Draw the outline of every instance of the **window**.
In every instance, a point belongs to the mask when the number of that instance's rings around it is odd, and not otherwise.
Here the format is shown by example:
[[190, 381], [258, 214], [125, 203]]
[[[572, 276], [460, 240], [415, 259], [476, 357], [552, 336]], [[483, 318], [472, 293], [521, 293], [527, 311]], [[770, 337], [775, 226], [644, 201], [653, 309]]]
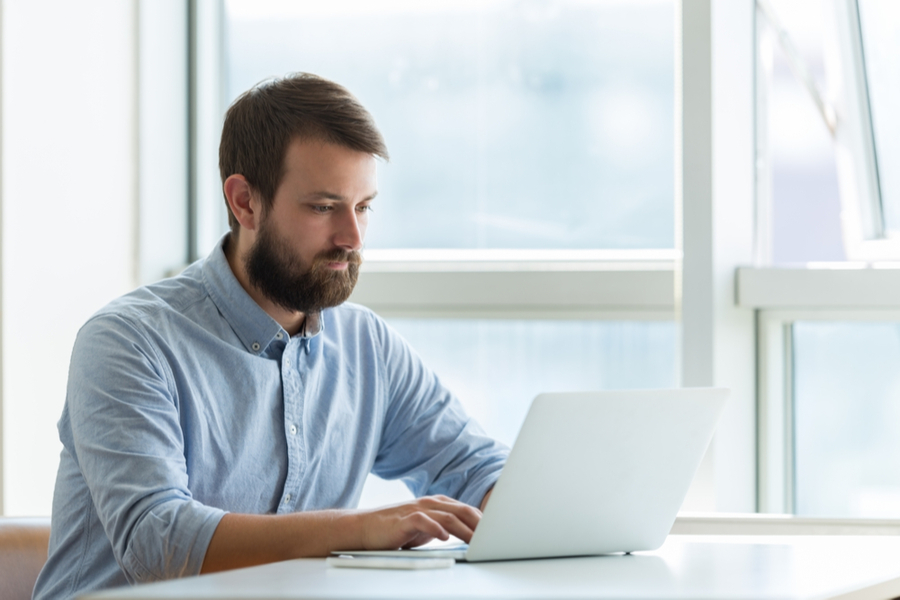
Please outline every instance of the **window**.
[[900, 517], [900, 378], [896, 367], [900, 362], [900, 323], [879, 321], [803, 321], [793, 322], [791, 335], [793, 343], [793, 404], [795, 427], [795, 514], [808, 516]]
[[824, 40], [828, 5], [816, 0], [784, 0], [757, 4], [757, 107], [758, 205], [760, 213], [759, 261], [763, 264], [795, 264], [816, 261], [839, 261], [845, 259], [840, 220], [840, 197], [833, 141], [824, 106], [817, 106], [816, 99], [825, 86]]
[[225, 78], [228, 101], [265, 77], [300, 70], [316, 73], [347, 85], [374, 115], [387, 139], [393, 160], [380, 171], [380, 197], [366, 248], [488, 248], [517, 249], [671, 248], [673, 244], [673, 7], [669, 1], [636, 4], [564, 0], [513, 2], [504, 0], [415, 2], [409, 0], [260, 3], [255, 1], [229, 0], [225, 4]]
[[[900, 407], [895, 364], [898, 359], [900, 311], [881, 308], [865, 301], [865, 291], [883, 285], [864, 271], [856, 271], [857, 278], [841, 277], [847, 273], [823, 271], [811, 279], [792, 286], [778, 283], [769, 271], [743, 272], [741, 298], [753, 302], [749, 294], [762, 292], [755, 301], [765, 296], [781, 307], [767, 307], [759, 311], [760, 355], [760, 512], [794, 513], [801, 516], [855, 518], [900, 518], [900, 481], [896, 462], [900, 425], [895, 416]], [[819, 290], [851, 286], [859, 289], [856, 309], [810, 308]], [[798, 293], [793, 299], [763, 289], [768, 287], [809, 291], [807, 298]], [[803, 277], [801, 271], [792, 269], [779, 275], [789, 278]]]
[[[544, 390], [677, 386], [679, 337], [674, 310], [674, 59], [674, 6], [670, 0], [627, 3], [598, 0], [481, 1], [269, 2], [226, 0], [223, 5], [221, 78], [225, 104], [263, 78], [295, 71], [313, 72], [345, 84], [369, 108], [386, 137], [393, 160], [379, 169], [379, 194], [366, 242], [364, 271], [351, 300], [366, 304], [388, 319], [413, 345], [491, 434], [512, 444], [531, 399]], [[371, 485], [362, 503], [385, 500]]]
[[[197, 0], [195, 63], [205, 84], [196, 90], [197, 145], [209, 144], [197, 157], [214, 156], [214, 118], [236, 94], [265, 77], [297, 70], [313, 71], [346, 84], [372, 110], [392, 149], [393, 161], [382, 168], [381, 195], [367, 247], [365, 270], [353, 299], [372, 307], [408, 337], [498, 437], [512, 435], [528, 397], [542, 387], [678, 385], [682, 373], [695, 373], [695, 355], [710, 354], [703, 381], [734, 386], [742, 398], [723, 423], [726, 433], [713, 468], [729, 475], [714, 506], [746, 510], [745, 491], [756, 488], [760, 511], [805, 511], [815, 482], [802, 473], [817, 435], [809, 406], [809, 322], [900, 321], [883, 303], [891, 301], [893, 274], [884, 262], [864, 273], [875, 281], [856, 287], [848, 260], [884, 258], [887, 238], [879, 239], [883, 196], [874, 196], [877, 160], [892, 137], [875, 132], [886, 119], [878, 105], [891, 102], [890, 86], [859, 86], [864, 55], [891, 54], [866, 40], [870, 9], [847, 0], [824, 3], [802, 0], [723, 4], [711, 13], [663, 1], [561, 0], [514, 2], [340, 2], [328, 4]], [[700, 163], [673, 173], [672, 164], [704, 157], [702, 147], [681, 148], [687, 157], [672, 156], [673, 59], [672, 16], [713, 18], [713, 38], [715, 170], [715, 211], [695, 202], [682, 228], [671, 184]], [[653, 375], [633, 380], [579, 352], [553, 369], [586, 376], [553, 379], [523, 365], [560, 360], [541, 353], [562, 336], [576, 337], [591, 350], [607, 348]], [[197, 165], [196, 241], [205, 250], [225, 228], [213, 164]], [[684, 297], [671, 297], [680, 286], [679, 230], [713, 217], [710, 245], [696, 244], [684, 258]], [[742, 104], [754, 95], [742, 59], [756, 52], [757, 100], [746, 105], [757, 116], [756, 161], [746, 155], [755, 145], [740, 127], [754, 121]], [[480, 356], [513, 357], [479, 379], [458, 377]], [[713, 289], [697, 296], [687, 272], [712, 260]], [[756, 220], [743, 214], [743, 194], [754, 187], [743, 171], [756, 172]], [[756, 267], [733, 274], [734, 266], [753, 262], [743, 252], [744, 236], [755, 239]], [[745, 457], [759, 422], [755, 484]], [[754, 373], [754, 348], [758, 350], [758, 414], [752, 384], [734, 373]], [[691, 79], [684, 94], [693, 103], [702, 89]], [[681, 301], [690, 328], [681, 333], [677, 316]], [[732, 306], [733, 276], [738, 278], [738, 306]], [[715, 335], [694, 331], [698, 317]], [[710, 114], [698, 103], [693, 116]], [[718, 279], [723, 264], [733, 272]], [[850, 23], [840, 10], [859, 16]]]
[[898, 211], [895, 175], [888, 167], [898, 156], [897, 136], [900, 126], [892, 108], [900, 97], [900, 82], [889, 65], [897, 46], [896, 27], [900, 14], [895, 3], [881, 0], [831, 0], [822, 3], [809, 0], [758, 0], [757, 148], [758, 152], [761, 264], [777, 264], [845, 260], [882, 260], [900, 257], [900, 249], [892, 232]]
[[[816, 517], [900, 517], [899, 489], [894, 458], [900, 426], [891, 416], [899, 405], [894, 378], [896, 354], [891, 343], [899, 322], [896, 263], [900, 250], [893, 233], [892, 174], [885, 172], [896, 151], [891, 145], [897, 126], [889, 106], [899, 98], [900, 79], [885, 63], [895, 45], [899, 15], [895, 3], [863, 0], [806, 1], [802, 0], [757, 1], [759, 113], [763, 124], [758, 131], [760, 224], [759, 239], [773, 251], [760, 253], [760, 268], [740, 270], [738, 303], [757, 311], [759, 372], [759, 509], [764, 512], [787, 512]], [[784, 216], [805, 203], [805, 208], [786, 225]], [[779, 238], [804, 244], [804, 248], [786, 248]]]
[[844, 240], [848, 258], [859, 260], [895, 260], [900, 258], [900, 246], [892, 232], [897, 214], [895, 176], [889, 166], [897, 156], [896, 136], [898, 124], [891, 105], [900, 97], [898, 78], [886, 61], [898, 42], [890, 29], [896, 26], [898, 12], [894, 3], [878, 0], [832, 0], [829, 4], [830, 25], [828, 41], [834, 50], [826, 54], [836, 115], [835, 141], [844, 223]]
[[675, 387], [676, 366], [673, 349], [677, 347], [677, 329], [672, 321], [639, 321], [483, 319], [426, 319], [398, 318], [391, 322], [423, 357], [427, 364], [437, 372], [444, 383], [457, 393], [471, 415], [502, 442], [512, 446], [532, 398], [544, 391], [575, 391], [589, 389], [663, 388]]
[[885, 231], [894, 236], [900, 229], [900, 181], [895, 169], [889, 167], [900, 162], [900, 142], [897, 137], [900, 132], [900, 118], [896, 113], [895, 107], [900, 103], [900, 77], [897, 76], [894, 61], [900, 50], [900, 6], [888, 0], [858, 0], [860, 37], [867, 89], [876, 166]]

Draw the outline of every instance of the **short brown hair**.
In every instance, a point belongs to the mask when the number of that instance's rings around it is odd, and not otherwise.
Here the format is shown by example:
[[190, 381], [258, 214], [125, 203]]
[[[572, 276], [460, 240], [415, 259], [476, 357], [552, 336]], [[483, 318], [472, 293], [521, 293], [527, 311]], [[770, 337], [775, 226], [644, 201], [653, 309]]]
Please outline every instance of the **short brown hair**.
[[[260, 82], [235, 100], [226, 112], [219, 151], [219, 165], [222, 182], [235, 173], [243, 175], [254, 190], [260, 194], [265, 209], [270, 208], [276, 191], [284, 175], [284, 158], [289, 144], [296, 138], [318, 140], [387, 159], [389, 155], [383, 138], [370, 114], [348, 90], [339, 84], [309, 73], [295, 73]], [[239, 225], [225, 199], [232, 233], [237, 231]]]

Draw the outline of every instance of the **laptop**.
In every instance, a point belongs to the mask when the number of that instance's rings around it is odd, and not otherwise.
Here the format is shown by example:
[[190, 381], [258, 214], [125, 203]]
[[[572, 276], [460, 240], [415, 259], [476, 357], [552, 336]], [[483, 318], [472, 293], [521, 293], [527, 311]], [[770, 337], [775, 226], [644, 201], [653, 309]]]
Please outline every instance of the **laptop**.
[[663, 545], [709, 444], [728, 395], [727, 388], [686, 388], [664, 390], [640, 390], [541, 394], [534, 399], [510, 455], [469, 544], [452, 550], [427, 548], [383, 551], [337, 551], [332, 554], [356, 556], [406, 556], [450, 558], [469, 562], [590, 555], [653, 550]]

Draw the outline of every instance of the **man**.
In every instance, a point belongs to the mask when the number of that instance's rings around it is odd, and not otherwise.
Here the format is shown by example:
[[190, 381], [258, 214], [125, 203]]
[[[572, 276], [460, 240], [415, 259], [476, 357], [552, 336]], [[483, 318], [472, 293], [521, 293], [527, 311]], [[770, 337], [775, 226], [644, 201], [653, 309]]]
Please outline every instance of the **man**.
[[[219, 163], [231, 230], [209, 256], [189, 267], [181, 276], [136, 290], [102, 309], [80, 330], [72, 355], [66, 402], [58, 430], [64, 446], [55, 490], [49, 559], [37, 582], [35, 598], [66, 598], [100, 588], [190, 575], [304, 556], [323, 556], [336, 549], [408, 547], [454, 535], [468, 542], [509, 451], [486, 436], [396, 332], [367, 309], [344, 303], [356, 282], [368, 216], [376, 194], [376, 157], [387, 158], [385, 145], [369, 114], [342, 86], [303, 73], [260, 84], [236, 100], [225, 117]], [[387, 478], [403, 478], [418, 500], [377, 510], [354, 510], [369, 471]]]

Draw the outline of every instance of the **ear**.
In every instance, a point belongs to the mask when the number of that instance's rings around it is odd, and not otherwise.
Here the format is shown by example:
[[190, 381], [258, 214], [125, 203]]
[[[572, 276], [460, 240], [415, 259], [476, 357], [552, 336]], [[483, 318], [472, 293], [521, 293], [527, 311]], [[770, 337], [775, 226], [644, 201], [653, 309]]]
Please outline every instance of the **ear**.
[[226, 179], [223, 185], [224, 194], [235, 217], [243, 228], [253, 231], [257, 230], [261, 217], [261, 205], [254, 193], [249, 183], [243, 175], [233, 174]]

